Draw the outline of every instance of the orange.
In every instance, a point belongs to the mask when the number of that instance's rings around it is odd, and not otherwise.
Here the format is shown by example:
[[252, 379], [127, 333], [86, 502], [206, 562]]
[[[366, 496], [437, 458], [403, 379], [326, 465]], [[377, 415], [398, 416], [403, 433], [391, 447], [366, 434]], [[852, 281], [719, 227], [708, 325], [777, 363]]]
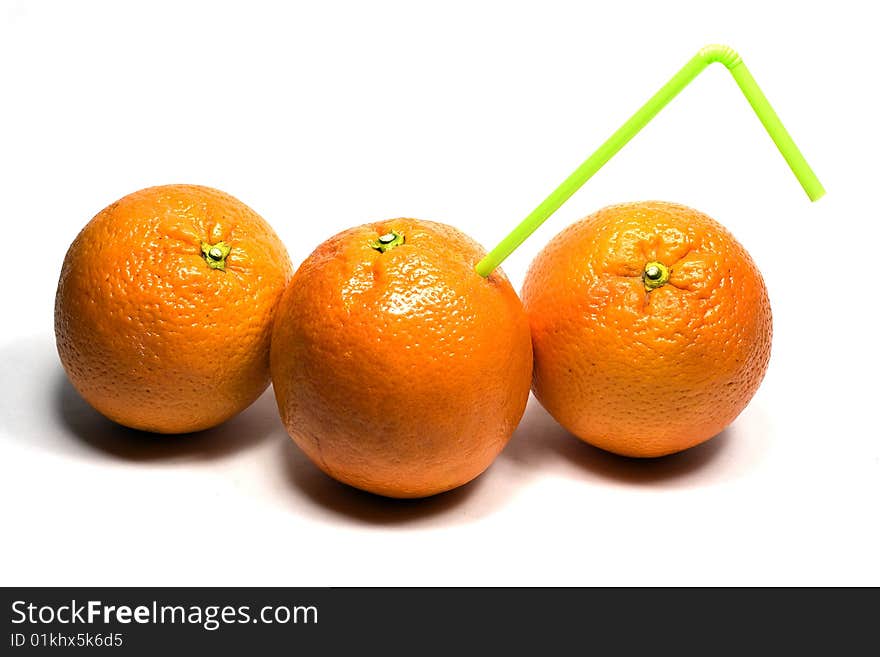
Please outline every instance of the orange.
[[111, 420], [133, 428], [166, 434], [195, 431], [215, 426], [249, 406], [269, 384], [269, 347], [274, 310], [292, 271], [286, 250], [272, 229], [257, 213], [233, 197], [212, 188], [188, 185], [170, 185], [140, 190], [121, 199], [97, 214], [76, 237], [65, 257], [56, 294], [55, 328], [58, 351], [70, 381], [88, 403]]
[[272, 378], [280, 413], [291, 437], [319, 468], [338, 480], [358, 488], [391, 497], [424, 497], [463, 485], [483, 472], [502, 450], [524, 412], [529, 393], [532, 363], [529, 327], [520, 300], [500, 269], [484, 280], [473, 269], [484, 252], [474, 241], [450, 226], [412, 219], [396, 219], [347, 229], [321, 244], [299, 268], [280, 301], [271, 347]]
[[748, 253], [723, 226], [696, 210], [667, 202], [619, 204], [602, 210], [562, 231], [533, 261], [523, 287], [523, 302], [529, 316], [535, 357], [534, 393], [546, 410], [569, 431], [590, 444], [623, 455], [648, 458], [678, 452], [715, 436], [734, 420], [751, 399], [766, 372], [771, 346], [771, 311], [763, 278]]

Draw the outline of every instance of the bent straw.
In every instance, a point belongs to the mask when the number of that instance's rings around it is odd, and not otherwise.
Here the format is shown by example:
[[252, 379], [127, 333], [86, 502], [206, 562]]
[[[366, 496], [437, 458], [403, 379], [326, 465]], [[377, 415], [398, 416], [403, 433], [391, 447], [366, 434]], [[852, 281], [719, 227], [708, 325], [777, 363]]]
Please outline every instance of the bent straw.
[[551, 215], [624, 146], [703, 70], [714, 62], [721, 62], [729, 71], [810, 199], [814, 202], [824, 195], [825, 190], [803, 156], [755, 80], [736, 51], [724, 45], [710, 45], [703, 48], [539, 205], [522, 222], [476, 265], [476, 272], [486, 278]]

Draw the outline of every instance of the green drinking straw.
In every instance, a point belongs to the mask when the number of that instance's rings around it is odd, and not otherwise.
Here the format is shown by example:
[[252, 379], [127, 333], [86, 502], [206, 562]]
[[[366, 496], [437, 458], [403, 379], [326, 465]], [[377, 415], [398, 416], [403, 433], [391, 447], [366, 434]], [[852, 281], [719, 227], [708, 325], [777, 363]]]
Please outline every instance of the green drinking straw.
[[824, 195], [825, 190], [738, 54], [730, 46], [710, 45], [703, 48], [654, 95], [490, 252], [475, 267], [480, 276], [487, 277], [551, 215], [643, 128], [677, 95], [711, 63], [720, 61], [729, 71], [810, 199], [814, 202]]

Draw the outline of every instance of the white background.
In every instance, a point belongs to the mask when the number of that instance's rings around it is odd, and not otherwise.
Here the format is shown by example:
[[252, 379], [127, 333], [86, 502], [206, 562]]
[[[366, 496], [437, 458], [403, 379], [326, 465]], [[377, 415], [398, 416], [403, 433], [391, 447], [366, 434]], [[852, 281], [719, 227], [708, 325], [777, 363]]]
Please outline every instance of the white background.
[[[671, 2], [481, 2], [167, 3], [0, 2], [0, 274], [3, 310], [0, 325], [0, 582], [7, 585], [716, 584], [880, 584], [877, 307], [880, 291], [876, 31], [867, 3]], [[104, 420], [81, 402], [63, 378], [52, 336], [53, 295], [65, 250], [80, 228], [102, 207], [137, 188], [172, 182], [207, 183], [238, 196], [274, 224], [297, 265], [322, 239], [353, 224], [404, 215], [452, 223], [490, 248], [697, 50], [709, 42], [729, 43], [739, 51], [829, 191], [820, 203], [810, 204], [723, 67], [709, 68], [504, 265], [518, 289], [531, 257], [568, 223], [612, 202], [660, 198], [695, 206], [728, 226], [749, 249], [767, 278], [775, 317], [774, 351], [767, 378], [751, 405], [723, 435], [682, 455], [644, 463], [606, 455], [570, 437], [533, 402], [509, 446], [486, 474], [464, 489], [426, 501], [393, 502], [347, 489], [320, 474], [285, 436], [269, 392], [240, 417], [213, 431], [179, 439], [139, 437]]]

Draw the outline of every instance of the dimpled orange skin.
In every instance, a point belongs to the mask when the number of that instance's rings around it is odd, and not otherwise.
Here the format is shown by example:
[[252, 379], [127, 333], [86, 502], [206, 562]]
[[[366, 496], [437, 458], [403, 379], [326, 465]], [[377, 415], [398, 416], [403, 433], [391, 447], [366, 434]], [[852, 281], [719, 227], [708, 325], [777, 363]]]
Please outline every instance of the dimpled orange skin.
[[[286, 249], [268, 224], [250, 208], [228, 194], [204, 186], [170, 185], [140, 190], [117, 201], [96, 215], [77, 236], [65, 258], [56, 295], [55, 327], [58, 352], [70, 381], [88, 403], [111, 420], [132, 428], [161, 433], [184, 433], [213, 427], [248, 407], [269, 384], [269, 348], [274, 310], [292, 271]], [[224, 242], [231, 247], [223, 271], [209, 267], [200, 245]]]
[[[352, 486], [389, 497], [424, 497], [460, 486], [481, 474], [502, 450], [524, 412], [530, 388], [532, 358], [529, 328], [520, 300], [500, 269], [484, 280], [473, 268], [484, 253], [478, 244], [454, 228], [438, 223], [409, 219], [396, 219], [348, 229], [320, 245], [299, 268], [280, 302], [272, 341], [271, 362], [273, 383], [281, 416], [293, 440], [324, 473]], [[393, 230], [402, 235], [406, 242], [381, 254], [369, 244]]]
[[[660, 202], [621, 204], [604, 209], [562, 231], [533, 261], [523, 287], [523, 301], [530, 319], [535, 357], [533, 392], [547, 411], [569, 431], [590, 444], [625, 456], [656, 457], [684, 450], [715, 436], [734, 420], [752, 398], [766, 372], [771, 348], [771, 311], [763, 278], [747, 252], [724, 227], [702, 213], [683, 206]], [[662, 262], [669, 270], [669, 282], [648, 292], [643, 275], [647, 262]]]

